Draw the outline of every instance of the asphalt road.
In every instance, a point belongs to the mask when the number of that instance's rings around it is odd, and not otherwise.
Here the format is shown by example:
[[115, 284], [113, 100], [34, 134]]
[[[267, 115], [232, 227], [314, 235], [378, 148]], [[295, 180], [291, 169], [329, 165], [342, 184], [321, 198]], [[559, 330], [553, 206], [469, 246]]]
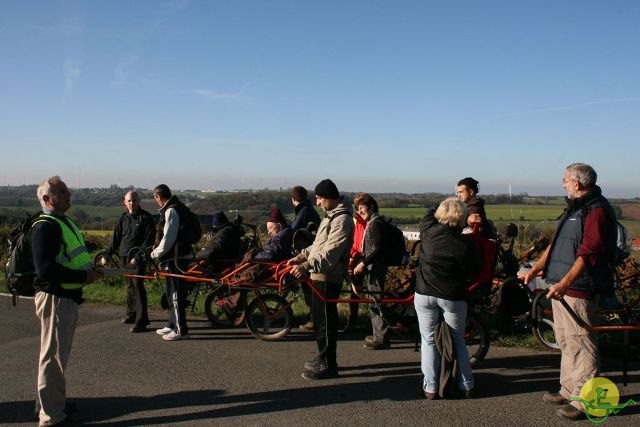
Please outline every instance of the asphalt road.
[[[475, 371], [477, 398], [470, 400], [450, 400], [428, 401], [417, 396], [416, 387], [420, 380], [419, 356], [408, 343], [394, 343], [392, 350], [369, 351], [362, 348], [363, 334], [343, 334], [338, 344], [338, 361], [341, 367], [340, 378], [310, 382], [300, 377], [303, 361], [313, 357], [315, 346], [309, 334], [293, 331], [281, 342], [262, 342], [252, 337], [246, 329], [211, 329], [205, 319], [190, 317], [191, 341], [167, 342], [154, 333], [132, 334], [121, 322], [123, 308], [85, 304], [80, 309], [80, 320], [67, 373], [67, 395], [78, 403], [78, 415], [88, 424], [121, 426], [148, 425], [413, 425], [424, 424], [449, 425], [516, 425], [521, 426], [566, 425], [555, 413], [556, 408], [541, 402], [542, 392], [557, 388], [559, 356], [553, 353], [511, 348], [491, 348], [487, 359]], [[32, 300], [21, 300], [16, 308], [10, 306], [9, 298], [0, 296], [0, 423], [7, 426], [33, 423], [33, 400], [35, 388], [39, 333]], [[629, 386], [623, 388], [618, 359], [603, 363], [603, 375], [616, 383], [624, 401], [630, 398], [640, 402], [640, 364], [633, 362]], [[640, 405], [627, 408], [606, 420], [607, 425], [640, 425]], [[162, 327], [164, 313], [152, 311], [152, 327]], [[577, 425], [589, 425], [590, 421], [580, 421]]]

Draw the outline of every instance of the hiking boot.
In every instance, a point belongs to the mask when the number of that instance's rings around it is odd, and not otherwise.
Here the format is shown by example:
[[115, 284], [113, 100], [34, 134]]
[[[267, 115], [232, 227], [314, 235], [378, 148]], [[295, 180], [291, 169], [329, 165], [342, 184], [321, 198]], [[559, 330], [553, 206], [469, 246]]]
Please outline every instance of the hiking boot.
[[586, 415], [584, 411], [582, 411], [575, 407], [568, 404], [557, 410], [556, 414], [561, 417], [572, 421], [586, 419]]
[[552, 404], [555, 405], [567, 404], [568, 400], [565, 398], [559, 393], [553, 393], [549, 392], [544, 394], [542, 400], [546, 403]]
[[190, 338], [188, 334], [179, 334], [173, 331], [171, 331], [171, 332], [162, 336], [163, 339], [169, 341], [186, 340]]
[[305, 365], [305, 369], [302, 374], [302, 377], [308, 380], [326, 379], [338, 377], [338, 366], [328, 366], [326, 362], [322, 359], [318, 359], [318, 360], [313, 369], [306, 369], [306, 363]]
[[364, 348], [370, 350], [382, 350], [389, 349], [391, 345], [387, 342], [382, 341], [384, 342], [375, 341], [371, 342], [365, 341], [363, 345]]
[[314, 329], [313, 322], [311, 321], [308, 322], [299, 326], [299, 329], [305, 331], [313, 331]]
[[159, 335], [165, 335], [170, 333], [174, 331], [170, 328], [168, 327], [164, 327], [160, 329], [156, 329], [156, 333]]
[[129, 331], [133, 333], [138, 333], [150, 331], [149, 330], [146, 326], [138, 326], [136, 325], [131, 328], [130, 329]]

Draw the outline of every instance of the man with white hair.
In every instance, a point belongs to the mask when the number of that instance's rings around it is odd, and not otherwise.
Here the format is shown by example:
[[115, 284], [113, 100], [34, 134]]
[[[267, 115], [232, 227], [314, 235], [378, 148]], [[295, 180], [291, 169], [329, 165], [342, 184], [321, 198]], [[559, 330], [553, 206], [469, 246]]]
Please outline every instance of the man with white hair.
[[571, 317], [559, 300], [563, 298], [576, 314], [592, 325], [596, 320], [596, 308], [595, 299], [598, 294], [605, 296], [613, 293], [613, 268], [616, 250], [616, 225], [615, 212], [596, 184], [597, 174], [591, 166], [583, 163], [573, 163], [566, 168], [561, 184], [567, 193], [567, 208], [560, 220], [551, 243], [535, 265], [522, 277], [526, 284], [542, 272], [550, 286], [546, 297], [551, 299], [554, 322], [554, 334], [561, 351], [560, 388], [558, 392], [543, 394], [543, 401], [550, 404], [567, 404], [556, 412], [562, 417], [571, 420], [585, 419], [585, 413], [579, 401], [569, 399], [580, 397], [581, 390], [585, 383], [599, 374], [599, 356], [597, 334], [581, 328]]
[[78, 305], [82, 303], [83, 286], [96, 280], [102, 275], [92, 268], [92, 259], [86, 248], [83, 237], [76, 225], [65, 214], [71, 206], [69, 189], [59, 176], [53, 176], [42, 182], [37, 189], [37, 196], [43, 211], [32, 227], [30, 236], [31, 240], [32, 258], [36, 275], [34, 282], [35, 294], [34, 299], [36, 314], [41, 324], [40, 352], [38, 368], [37, 394], [35, 404], [40, 426], [47, 426], [64, 424], [71, 425], [80, 421], [70, 419], [69, 414], [76, 409], [74, 403], [66, 401], [66, 389], [65, 372], [71, 350], [73, 338], [78, 318]]

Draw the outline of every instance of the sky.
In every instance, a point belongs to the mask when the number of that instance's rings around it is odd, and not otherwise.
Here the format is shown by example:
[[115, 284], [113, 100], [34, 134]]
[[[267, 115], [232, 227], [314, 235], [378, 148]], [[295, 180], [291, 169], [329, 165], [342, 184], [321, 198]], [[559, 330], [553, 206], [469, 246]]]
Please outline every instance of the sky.
[[132, 186], [149, 189], [162, 182], [174, 189], [218, 190], [280, 188], [302, 185], [312, 189], [319, 180], [330, 177], [342, 191], [423, 193], [434, 192], [452, 193], [457, 180], [470, 175], [480, 182], [480, 194], [499, 194], [560, 195], [564, 167], [577, 161], [593, 165], [605, 195], [612, 197], [639, 197], [640, 70], [640, 0], [536, 0], [268, 1], [179, 0], [171, 1], [62, 1], [2, 0], [0, 8], [0, 185], [35, 184], [52, 175], [59, 175], [72, 187]]

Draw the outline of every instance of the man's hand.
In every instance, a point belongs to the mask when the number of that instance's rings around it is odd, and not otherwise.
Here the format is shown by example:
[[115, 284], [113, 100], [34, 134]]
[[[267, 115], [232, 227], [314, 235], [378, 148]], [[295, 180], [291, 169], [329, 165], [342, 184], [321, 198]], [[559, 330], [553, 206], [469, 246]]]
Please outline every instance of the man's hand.
[[567, 290], [569, 287], [569, 285], [561, 281], [551, 286], [550, 287], [546, 296], [547, 299], [560, 299], [565, 295]]
[[529, 284], [531, 281], [535, 279], [538, 274], [539, 273], [535, 272], [532, 268], [530, 270], [524, 273], [524, 274], [519, 272], [517, 275], [518, 278], [522, 280], [525, 284]]
[[137, 266], [137, 262], [135, 258], [135, 257], [130, 260], [129, 265], [133, 268], [135, 268]]
[[295, 278], [300, 279], [307, 276], [309, 274], [308, 273], [304, 268], [299, 265], [294, 265], [289, 272], [291, 272], [289, 273], [295, 277]]
[[102, 267], [106, 267], [108, 263], [107, 259], [105, 258], [107, 257], [102, 256], [100, 260], [100, 263]]
[[361, 275], [364, 271], [366, 267], [364, 263], [365, 262], [361, 262], [354, 268], [353, 273], [355, 275]]

